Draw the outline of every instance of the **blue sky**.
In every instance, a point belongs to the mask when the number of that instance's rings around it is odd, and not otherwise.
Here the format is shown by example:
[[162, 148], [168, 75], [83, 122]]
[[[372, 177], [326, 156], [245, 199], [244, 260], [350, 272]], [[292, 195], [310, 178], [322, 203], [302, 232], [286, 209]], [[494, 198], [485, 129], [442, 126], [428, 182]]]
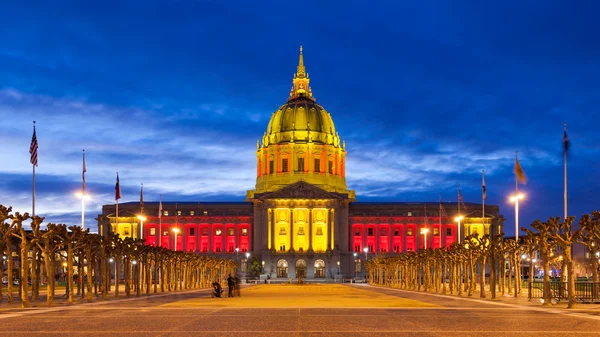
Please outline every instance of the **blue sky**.
[[600, 22], [594, 17], [600, 8], [595, 2], [535, 1], [505, 1], [496, 3], [476, 1], [421, 1], [415, 4], [392, 1], [297, 2], [169, 1], [120, 2], [1, 2], [0, 8], [0, 139], [3, 145], [0, 168], [0, 202], [21, 211], [31, 211], [31, 167], [28, 153], [33, 119], [38, 122], [39, 164], [37, 171], [37, 212], [53, 222], [78, 223], [80, 204], [73, 194], [81, 185], [81, 149], [86, 148], [88, 190], [95, 195], [86, 207], [89, 226], [104, 204], [113, 202], [115, 173], [119, 171], [125, 202], [139, 199], [139, 184], [144, 183], [146, 200], [186, 201], [241, 201], [254, 184], [256, 140], [262, 137], [272, 112], [286, 100], [297, 61], [299, 45], [304, 45], [305, 62], [315, 97], [331, 114], [348, 151], [347, 181], [361, 201], [418, 201], [456, 201], [456, 185], [461, 184], [466, 201], [480, 202], [481, 170], [485, 170], [489, 204], [498, 204], [507, 220], [507, 234], [514, 234], [513, 208], [506, 199], [514, 189], [513, 163], [516, 150], [529, 180], [521, 189], [528, 195], [521, 208], [521, 224], [562, 214], [562, 127], [566, 121], [573, 145], [569, 160], [569, 214], [580, 215], [599, 208], [600, 154], [599, 112], [600, 100]]

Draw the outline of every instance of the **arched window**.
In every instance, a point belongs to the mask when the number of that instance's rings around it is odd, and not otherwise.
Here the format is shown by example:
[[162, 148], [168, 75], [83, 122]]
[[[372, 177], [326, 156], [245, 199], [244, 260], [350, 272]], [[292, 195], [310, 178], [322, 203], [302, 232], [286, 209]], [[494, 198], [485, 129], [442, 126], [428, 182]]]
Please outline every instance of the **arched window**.
[[287, 278], [288, 272], [288, 264], [286, 260], [282, 259], [277, 262], [277, 277], [280, 278]]
[[241, 259], [241, 267], [240, 265], [241, 271], [242, 273], [246, 273], [247, 271], [247, 259], [243, 258], [245, 259]]
[[325, 276], [325, 264], [323, 260], [320, 259], [315, 261], [314, 266], [315, 271], [314, 272], [314, 277], [317, 278], [324, 278]]
[[298, 278], [302, 277], [306, 277], [306, 265], [307, 267], [305, 260], [301, 259], [298, 259], [296, 263], [296, 277]]

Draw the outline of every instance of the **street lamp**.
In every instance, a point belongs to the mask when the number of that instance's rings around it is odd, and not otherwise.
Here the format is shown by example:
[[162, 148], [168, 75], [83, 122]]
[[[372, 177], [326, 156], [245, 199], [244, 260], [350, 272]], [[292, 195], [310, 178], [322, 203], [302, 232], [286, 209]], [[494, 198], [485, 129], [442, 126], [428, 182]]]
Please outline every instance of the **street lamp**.
[[366, 246], [363, 250], [365, 254], [365, 260], [369, 259], [368, 258], [368, 257], [367, 255], [369, 250]]
[[355, 251], [353, 254], [355, 263], [354, 267], [355, 271], [355, 280], [357, 276], [357, 257], [358, 255]]
[[422, 228], [420, 231], [420, 233], [424, 235], [424, 249], [427, 249], [427, 234], [429, 230], [428, 228]]
[[340, 261], [337, 261], [338, 272], [338, 276], [340, 273]]
[[246, 259], [250, 259], [249, 258], [251, 254], [249, 252], [246, 252], [245, 256], [246, 254]]
[[81, 224], [82, 230], [85, 228], [84, 223], [84, 210], [85, 210], [84, 206], [84, 202], [87, 198], [89, 200], [90, 198], [88, 194], [86, 193], [80, 192], [76, 192], [75, 195], [79, 198], [81, 199], [81, 204], [82, 208], [81, 215]]
[[520, 193], [516, 195], [512, 195], [509, 200], [515, 204], [515, 241], [518, 243], [519, 230], [518, 223], [519, 200], [524, 199], [524, 194]]
[[[140, 221], [140, 239], [144, 239], [143, 225], [145, 220], [146, 220], [146, 217], [142, 215], [138, 215], [137, 217]], [[145, 245], [145, 242], [144, 243]]]
[[264, 275], [264, 270], [265, 262], [263, 259], [262, 264], [262, 272]]
[[171, 230], [173, 231], [175, 236], [173, 237], [175, 237], [174, 242], [175, 240], [174, 245], [174, 250], [177, 251], [177, 235], [180, 231], [179, 228], [176, 227]]
[[239, 247], [236, 247], [235, 251], [236, 249], [236, 260], [239, 256]]
[[460, 227], [461, 221], [464, 217], [460, 215], [456, 217], [455, 220], [457, 223], [457, 242], [460, 242]]

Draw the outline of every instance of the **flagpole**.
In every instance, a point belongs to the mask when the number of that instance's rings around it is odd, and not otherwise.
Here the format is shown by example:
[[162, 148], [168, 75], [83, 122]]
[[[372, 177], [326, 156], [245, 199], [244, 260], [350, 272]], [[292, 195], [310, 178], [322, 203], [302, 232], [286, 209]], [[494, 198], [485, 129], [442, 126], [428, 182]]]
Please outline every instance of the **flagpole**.
[[159, 214], [159, 234], [158, 239], [159, 237], [159, 242], [158, 246], [161, 247], [162, 245], [162, 194], [160, 194]]
[[115, 227], [117, 234], [118, 232], [119, 218], [119, 214], [118, 201], [120, 197], [120, 187], [119, 183], [118, 172], [117, 173], [117, 177], [116, 196], [115, 201], [116, 199], [116, 221], [115, 219], [116, 227]]
[[[37, 149], [36, 150], [36, 155], [35, 153], [36, 158], [36, 162], [32, 162], [33, 171], [32, 178], [32, 216], [35, 217], [35, 169], [37, 162]], [[36, 127], [36, 123], [34, 120], [33, 122], [34, 135], [35, 137]], [[36, 143], [37, 144], [37, 137], [36, 137], [35, 141]], [[36, 148], [37, 148], [37, 146], [36, 144]], [[31, 148], [30, 151], [31, 153]]]
[[485, 188], [484, 175], [484, 170], [482, 170], [482, 223], [484, 227], [484, 233], [485, 231], [485, 197], [486, 197], [484, 189]]
[[[567, 154], [568, 140], [565, 136], [564, 143], [565, 141], [564, 148], [564, 152], [563, 150], [564, 156], [564, 220], [566, 220], [567, 216]], [[566, 122], [564, 125], [564, 133], [566, 137]]]
[[443, 247], [442, 246], [442, 239], [441, 241], [442, 235], [441, 236], [442, 230], [442, 206], [441, 202], [442, 202], [441, 196], [440, 194], [439, 201], [439, 224], [440, 236], [439, 234], [440, 239], [439, 244], [439, 248]]
[[[515, 240], [518, 244], [519, 235], [518, 218], [518, 198], [519, 200], [518, 191], [518, 174], [515, 174]], [[518, 151], [516, 151], [516, 162], [518, 162]]]
[[[457, 218], [461, 217], [460, 216], [460, 184], [458, 184], [458, 193], [457, 210], [458, 208]], [[457, 242], [461, 243], [460, 242], [460, 219], [457, 223]]]
[[81, 225], [83, 231], [85, 229], [84, 220], [84, 210], [85, 190], [85, 179], [84, 175], [86, 171], [85, 158], [85, 151], [83, 148], [82, 153], [82, 161], [83, 165], [82, 176], [82, 182], [81, 203], [82, 210], [81, 219]]

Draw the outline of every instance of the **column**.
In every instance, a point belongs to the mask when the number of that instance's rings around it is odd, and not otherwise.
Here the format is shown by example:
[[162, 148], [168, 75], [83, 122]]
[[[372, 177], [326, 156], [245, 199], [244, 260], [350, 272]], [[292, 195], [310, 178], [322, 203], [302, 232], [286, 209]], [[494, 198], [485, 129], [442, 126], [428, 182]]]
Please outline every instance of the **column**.
[[407, 252], [407, 239], [406, 241], [407, 235], [407, 226], [408, 225], [404, 224], [402, 226], [402, 235], [403, 243], [402, 252]]
[[199, 224], [196, 224], [195, 227], [195, 235], [196, 239], [195, 242], [195, 246], [193, 250], [195, 252], [199, 252], [200, 234], [199, 236], [200, 228]]
[[288, 251], [294, 249], [294, 223], [293, 216], [294, 208], [290, 208], [289, 210], [290, 214], [290, 233], [289, 231], [290, 237], [290, 246], [288, 249]]
[[239, 248], [239, 224], [237, 223], [234, 224], [235, 227], [234, 232], [235, 238], [235, 242], [236, 248]]
[[212, 221], [209, 221], [208, 225], [209, 227], [209, 242], [208, 253], [214, 253], [213, 240], [213, 234], [214, 228], [213, 230], [213, 225]]
[[184, 252], [188, 251], [187, 250], [187, 244], [189, 233], [189, 229], [185, 224], [182, 228], [181, 237], [182, 242], [181, 245], [181, 250]]
[[336, 235], [335, 226], [336, 222], [335, 221], [334, 215], [334, 210], [333, 208], [329, 210], [328, 215], [330, 219], [331, 225], [331, 236], [330, 240], [331, 244], [331, 250], [333, 251], [335, 248], [335, 233]]
[[327, 236], [326, 247], [328, 247], [330, 246], [329, 242], [330, 243], [332, 233], [331, 222], [331, 218], [328, 210], [326, 210], [327, 218]]
[[272, 248], [272, 243], [271, 239], [272, 235], [271, 227], [272, 215], [271, 210], [269, 207], [267, 210], [267, 221], [266, 225], [267, 229], [267, 248], [270, 249]]
[[271, 235], [271, 247], [273, 247], [273, 249], [277, 250], [277, 247], [275, 247], [275, 242], [274, 237], [276, 233], [275, 232], [275, 209], [272, 209], [271, 220], [270, 230], [272, 234]]
[[[366, 248], [367, 248], [367, 225], [365, 224], [363, 224], [363, 249]], [[363, 252], [358, 252], [361, 253]]]
[[393, 231], [394, 231], [392, 222], [388, 226], [388, 253], [392, 253], [393, 251]]
[[309, 208], [309, 247], [309, 251], [312, 251], [313, 249], [312, 244], [313, 232], [313, 228], [312, 219], [313, 209], [311, 208]]
[[375, 228], [375, 234], [376, 241], [374, 249], [375, 249], [375, 252], [379, 252], [380, 250], [380, 233], [381, 229], [380, 228], [380, 224], [378, 223]]

